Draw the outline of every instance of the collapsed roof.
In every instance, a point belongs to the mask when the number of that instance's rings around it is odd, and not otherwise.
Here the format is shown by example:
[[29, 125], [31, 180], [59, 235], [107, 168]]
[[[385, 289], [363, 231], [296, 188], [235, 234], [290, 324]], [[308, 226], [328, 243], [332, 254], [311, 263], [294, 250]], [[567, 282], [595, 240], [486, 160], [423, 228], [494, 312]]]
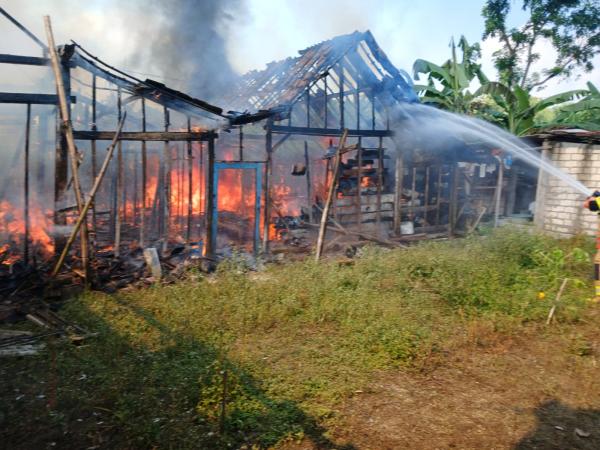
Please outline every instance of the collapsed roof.
[[351, 34], [339, 36], [312, 46], [300, 51], [299, 56], [269, 63], [263, 71], [251, 71], [241, 77], [230, 93], [221, 98], [220, 102], [235, 111], [252, 111], [269, 110], [291, 106], [301, 98], [303, 94], [322, 78], [330, 75], [336, 65], [342, 61], [349, 70], [349, 75], [357, 77], [375, 93], [386, 92], [396, 101], [412, 102], [418, 101], [409, 75], [395, 67], [380, 48], [370, 31], [362, 32], [357, 31]]

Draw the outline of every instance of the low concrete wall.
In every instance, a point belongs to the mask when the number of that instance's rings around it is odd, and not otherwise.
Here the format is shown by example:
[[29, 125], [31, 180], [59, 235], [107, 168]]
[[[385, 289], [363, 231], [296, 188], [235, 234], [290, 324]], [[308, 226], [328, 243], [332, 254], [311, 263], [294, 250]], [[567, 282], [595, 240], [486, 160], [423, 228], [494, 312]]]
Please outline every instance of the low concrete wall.
[[[563, 236], [570, 236], [580, 233], [596, 235], [598, 216], [582, 207], [584, 196], [575, 191], [561, 180], [545, 173], [541, 173], [538, 182], [538, 191], [536, 197], [536, 204], [535, 223], [540, 229], [553, 234]], [[600, 189], [600, 145], [579, 144], [564, 142], [556, 142], [551, 144], [545, 143], [543, 155], [555, 165], [576, 178], [592, 190]]]

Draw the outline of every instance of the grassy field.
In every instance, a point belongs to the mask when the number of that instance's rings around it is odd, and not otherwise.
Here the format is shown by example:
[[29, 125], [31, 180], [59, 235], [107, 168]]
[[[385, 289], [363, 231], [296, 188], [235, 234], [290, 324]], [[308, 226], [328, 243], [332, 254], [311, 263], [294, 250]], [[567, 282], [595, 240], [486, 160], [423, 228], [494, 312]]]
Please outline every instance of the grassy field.
[[[0, 446], [14, 448], [263, 448], [307, 440], [326, 448], [337, 448], [327, 430], [338, 421], [338, 405], [357, 391], [365, 389], [376, 374], [397, 371], [425, 371], [467, 340], [484, 339], [487, 334], [519, 334], [524, 328], [542, 327], [563, 278], [570, 278], [555, 316], [558, 323], [574, 324], [589, 310], [592, 242], [582, 238], [561, 241], [516, 231], [502, 230], [487, 236], [422, 244], [408, 250], [365, 249], [350, 265], [331, 260], [317, 265], [311, 259], [298, 263], [270, 266], [260, 272], [249, 271], [242, 262], [230, 261], [211, 276], [190, 272], [187, 282], [113, 294], [90, 293], [66, 303], [60, 314], [98, 334], [79, 347], [63, 341], [52, 342], [37, 357], [4, 358], [0, 367]], [[585, 352], [585, 342], [575, 343], [573, 352]], [[224, 386], [226, 390], [225, 415], [221, 414]]]

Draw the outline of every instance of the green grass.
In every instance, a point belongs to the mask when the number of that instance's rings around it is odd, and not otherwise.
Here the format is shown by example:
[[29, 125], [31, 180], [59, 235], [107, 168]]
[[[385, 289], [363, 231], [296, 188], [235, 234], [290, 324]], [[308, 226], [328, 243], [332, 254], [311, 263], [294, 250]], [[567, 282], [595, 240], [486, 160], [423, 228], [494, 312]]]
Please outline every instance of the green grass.
[[[252, 448], [262, 448], [305, 437], [325, 445], [332, 445], [322, 427], [334, 421], [336, 406], [355, 390], [367, 387], [375, 372], [398, 368], [417, 369], [438, 356], [474, 323], [490, 324], [492, 331], [511, 332], [526, 322], [542, 323], [563, 277], [574, 279], [564, 294], [557, 316], [560, 321], [574, 322], [583, 314], [590, 294], [591, 265], [584, 254], [593, 250], [588, 240], [581, 238], [564, 241], [504, 229], [489, 236], [423, 244], [407, 250], [366, 249], [352, 266], [339, 265], [334, 261], [317, 264], [311, 260], [287, 265], [271, 266], [259, 273], [247, 272], [242, 263], [224, 263], [214, 277], [191, 272], [187, 282], [110, 295], [91, 293], [69, 302], [62, 310], [63, 316], [99, 334], [80, 347], [58, 341], [39, 356], [5, 362], [0, 373], [6, 380], [0, 394], [4, 410], [0, 416], [0, 438], [15, 448], [42, 448], [42, 442], [57, 442], [58, 448], [84, 448], [96, 445], [109, 448]], [[225, 434], [218, 433], [223, 385], [223, 372], [228, 373]], [[540, 289], [547, 293], [545, 301], [537, 298]], [[41, 430], [28, 436], [27, 427]]]

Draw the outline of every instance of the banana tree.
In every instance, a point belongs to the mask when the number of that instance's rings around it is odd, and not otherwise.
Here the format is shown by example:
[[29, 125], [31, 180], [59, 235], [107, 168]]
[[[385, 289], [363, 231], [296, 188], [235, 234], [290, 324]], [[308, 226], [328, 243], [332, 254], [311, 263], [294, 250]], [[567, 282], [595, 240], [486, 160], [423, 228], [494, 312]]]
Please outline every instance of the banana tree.
[[587, 84], [588, 89], [587, 93], [582, 99], [575, 103], [559, 107], [554, 122], [559, 125], [585, 129], [592, 131], [600, 131], [600, 91], [593, 83], [589, 82]]
[[462, 50], [462, 58], [459, 62], [456, 45], [453, 38], [450, 44], [452, 57], [440, 66], [424, 59], [417, 59], [413, 65], [413, 73], [415, 80], [419, 80], [419, 74], [427, 75], [427, 85], [415, 85], [415, 89], [424, 103], [437, 104], [440, 108], [459, 113], [468, 113], [471, 102], [475, 96], [468, 90], [474, 80], [478, 79], [481, 84], [489, 82], [477, 61], [480, 56], [480, 49], [479, 44], [470, 45], [462, 35], [457, 46]]
[[588, 91], [584, 90], [573, 90], [551, 96], [547, 98], [539, 100], [531, 95], [529, 92], [517, 85], [511, 88], [500, 82], [488, 82], [480, 87], [474, 95], [478, 96], [487, 94], [492, 98], [500, 110], [501, 118], [501, 124], [510, 132], [518, 136], [522, 136], [529, 133], [536, 128], [540, 128], [540, 124], [536, 124], [535, 119], [537, 114], [551, 107], [569, 102], [582, 97], [586, 95]]

